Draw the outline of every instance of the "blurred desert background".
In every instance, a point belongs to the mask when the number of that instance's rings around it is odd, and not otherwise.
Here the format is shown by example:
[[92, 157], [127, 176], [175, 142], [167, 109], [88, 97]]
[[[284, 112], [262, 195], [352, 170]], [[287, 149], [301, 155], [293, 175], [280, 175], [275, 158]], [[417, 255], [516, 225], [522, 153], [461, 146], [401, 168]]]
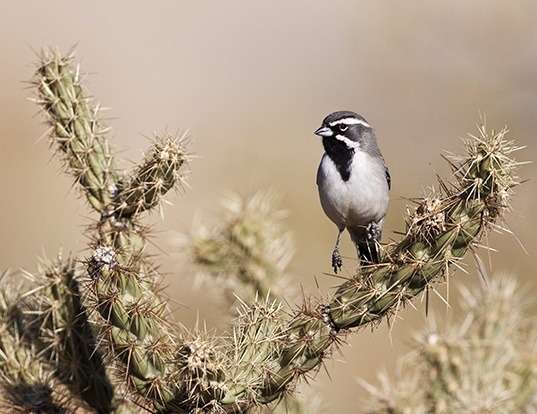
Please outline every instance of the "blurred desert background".
[[[195, 269], [188, 265], [178, 246], [179, 235], [190, 231], [194, 218], [211, 218], [219, 209], [219, 199], [231, 190], [246, 195], [268, 187], [282, 195], [279, 205], [290, 213], [287, 222], [296, 242], [296, 254], [290, 268], [294, 285], [317, 295], [316, 276], [323, 294], [336, 282], [322, 274], [329, 271], [329, 258], [336, 232], [319, 207], [314, 175], [323, 149], [313, 132], [327, 113], [341, 109], [356, 110], [375, 127], [393, 178], [391, 205], [384, 238], [398, 237], [393, 232], [403, 229], [404, 197], [420, 196], [436, 174], [449, 172], [440, 156], [441, 150], [462, 151], [460, 137], [473, 130], [481, 112], [486, 114], [489, 126], [500, 128], [507, 123], [520, 144], [529, 146], [519, 157], [536, 161], [537, 103], [537, 4], [533, 1], [333, 1], [211, 2], [207, 1], [111, 2], [10, 2], [2, 0], [0, 18], [0, 174], [3, 187], [0, 206], [0, 268], [35, 270], [36, 257], [44, 253], [52, 257], [60, 247], [82, 254], [86, 242], [80, 234], [89, 214], [48, 150], [46, 140], [37, 141], [45, 131], [26, 83], [33, 74], [36, 49], [55, 45], [65, 51], [75, 44], [90, 90], [109, 111], [113, 142], [126, 160], [138, 160], [154, 130], [190, 131], [193, 154], [188, 190], [169, 198], [174, 204], [165, 209], [165, 222], [155, 215], [157, 245], [166, 252], [162, 260], [169, 295], [174, 299], [177, 319], [191, 327], [198, 317], [213, 329], [223, 329], [227, 321], [218, 292], [193, 288]], [[395, 360], [410, 349], [412, 334], [427, 324], [423, 303], [416, 310], [406, 308], [390, 333], [385, 325], [373, 332], [365, 330], [351, 336], [342, 353], [327, 363], [327, 372], [321, 370], [312, 386], [329, 413], [360, 413], [364, 402], [358, 376], [372, 382], [383, 369], [393, 373]], [[492, 273], [512, 273], [536, 293], [537, 214], [536, 165], [523, 167], [520, 175], [531, 180], [518, 190], [507, 222], [526, 248], [527, 255], [511, 235], [492, 235], [489, 243], [500, 251], [491, 255]], [[450, 297], [455, 303], [459, 286], [479, 283], [470, 258], [468, 275], [458, 271], [450, 283]], [[439, 299], [433, 298], [433, 317], [441, 322], [453, 317]], [[353, 249], [345, 236], [344, 255], [354, 256]], [[353, 274], [353, 262], [347, 259], [344, 274]]]

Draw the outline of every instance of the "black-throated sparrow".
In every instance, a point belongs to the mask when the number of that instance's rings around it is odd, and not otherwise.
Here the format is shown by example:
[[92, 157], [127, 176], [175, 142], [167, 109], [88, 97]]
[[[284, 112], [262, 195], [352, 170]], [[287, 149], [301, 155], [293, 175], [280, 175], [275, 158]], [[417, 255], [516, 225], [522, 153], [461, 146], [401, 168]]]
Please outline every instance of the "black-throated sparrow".
[[378, 263], [379, 259], [378, 243], [381, 237], [383, 222], [388, 207], [391, 178], [378, 145], [374, 131], [366, 120], [356, 113], [348, 111], [339, 111], [328, 115], [314, 133], [322, 138], [322, 143], [325, 150], [317, 172], [317, 182], [321, 204], [326, 215], [338, 228], [338, 235], [332, 255], [332, 267], [336, 273], [342, 266], [342, 259], [338, 249], [341, 233], [347, 229], [356, 247], [358, 258], [362, 264]]

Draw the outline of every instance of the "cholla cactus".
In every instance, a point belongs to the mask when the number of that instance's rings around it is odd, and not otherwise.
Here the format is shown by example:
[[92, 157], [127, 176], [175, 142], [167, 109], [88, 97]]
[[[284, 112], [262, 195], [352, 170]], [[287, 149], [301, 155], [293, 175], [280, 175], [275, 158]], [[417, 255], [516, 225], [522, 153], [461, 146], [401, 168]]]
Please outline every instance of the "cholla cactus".
[[[31, 294], [35, 306], [23, 315], [41, 328], [31, 330], [31, 342], [15, 340], [14, 346], [33, 356], [60, 382], [73, 381], [66, 389], [72, 403], [99, 412], [139, 412], [142, 407], [153, 412], [200, 413], [246, 413], [278, 401], [292, 393], [300, 379], [315, 371], [352, 329], [380, 322], [431, 285], [446, 277], [451, 264], [456, 264], [508, 207], [512, 189], [517, 183], [513, 153], [517, 148], [507, 137], [507, 130], [493, 132], [480, 125], [478, 137], [469, 137], [465, 156], [452, 160], [455, 180], [450, 184], [443, 183], [433, 198], [419, 201], [417, 210], [409, 220], [407, 236], [386, 248], [380, 265], [362, 268], [356, 276], [344, 282], [330, 298], [307, 298], [304, 304], [293, 311], [265, 293], [283, 271], [287, 260], [286, 237], [251, 213], [265, 203], [259, 198], [230, 211], [235, 219], [214, 234], [196, 241], [210, 247], [196, 247], [198, 261], [218, 273], [222, 270], [261, 293], [260, 300], [244, 301], [230, 333], [219, 338], [198, 332], [188, 333], [174, 324], [158, 284], [160, 277], [154, 257], [148, 254], [146, 244], [148, 229], [140, 224], [144, 215], [157, 208], [168, 191], [181, 183], [188, 157], [183, 139], [169, 136], [158, 137], [142, 162], [129, 173], [120, 172], [98, 116], [100, 107], [91, 101], [81, 83], [80, 71], [71, 57], [53, 51], [42, 54], [34, 80], [38, 103], [49, 120], [51, 144], [96, 214], [96, 222], [87, 229], [91, 239], [86, 261], [67, 260], [47, 267], [42, 280]], [[6, 379], [12, 364], [0, 365]], [[123, 397], [136, 405], [126, 406]], [[10, 378], [24, 378], [11, 372]]]
[[40, 351], [40, 355], [51, 368], [56, 378], [60, 380], [90, 407], [99, 412], [109, 412], [113, 405], [113, 389], [106, 372], [101, 354], [95, 347], [95, 338], [88, 319], [88, 315], [81, 301], [81, 290], [75, 261], [71, 257], [63, 258], [61, 253], [55, 261], [43, 260], [36, 275], [26, 274], [35, 287], [25, 294], [26, 308], [24, 312], [26, 325], [24, 338]]
[[183, 180], [179, 172], [187, 158], [182, 145], [187, 136], [182, 137], [179, 141], [171, 136], [157, 137], [157, 138], [142, 164], [138, 166], [127, 182], [122, 182], [117, 190], [115, 208], [111, 213], [119, 217], [130, 217], [160, 205], [161, 197]]
[[392, 387], [384, 377], [382, 390], [366, 385], [373, 397], [371, 414], [480, 413], [537, 413], [537, 400], [535, 392], [537, 388], [537, 326], [525, 315], [520, 289], [513, 280], [493, 280], [477, 294], [466, 293], [463, 308], [464, 317], [445, 332], [427, 332], [417, 337], [416, 350], [402, 361], [398, 382]]
[[24, 319], [23, 308], [26, 306], [18, 293], [1, 291], [0, 296], [0, 375], [1, 389], [0, 408], [2, 412], [23, 413], [45, 412], [50, 413], [67, 413], [69, 407], [73, 407], [66, 398], [67, 394], [55, 378], [50, 367], [43, 363], [39, 356], [38, 349], [32, 344], [25, 343], [25, 337], [26, 328]]
[[235, 194], [223, 200], [224, 212], [219, 220], [219, 224], [210, 229], [202, 224], [196, 227], [191, 237], [190, 248], [193, 261], [202, 270], [201, 277], [208, 276], [221, 282], [232, 299], [236, 295], [245, 300], [251, 300], [256, 297], [279, 296], [290, 289], [284, 289], [286, 281], [283, 277], [294, 250], [290, 234], [283, 229], [282, 222], [285, 212], [274, 209], [274, 195], [268, 192], [259, 192], [246, 200]]

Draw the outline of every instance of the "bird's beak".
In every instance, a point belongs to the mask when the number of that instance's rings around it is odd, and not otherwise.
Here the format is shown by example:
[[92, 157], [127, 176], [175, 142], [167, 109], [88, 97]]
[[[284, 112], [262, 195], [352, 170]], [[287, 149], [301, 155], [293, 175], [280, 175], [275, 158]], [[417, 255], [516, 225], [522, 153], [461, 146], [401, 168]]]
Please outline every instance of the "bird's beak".
[[333, 134], [332, 130], [328, 127], [324, 126], [321, 126], [321, 127], [317, 129], [314, 133], [314, 134], [319, 136], [322, 137], [328, 137], [333, 135]]

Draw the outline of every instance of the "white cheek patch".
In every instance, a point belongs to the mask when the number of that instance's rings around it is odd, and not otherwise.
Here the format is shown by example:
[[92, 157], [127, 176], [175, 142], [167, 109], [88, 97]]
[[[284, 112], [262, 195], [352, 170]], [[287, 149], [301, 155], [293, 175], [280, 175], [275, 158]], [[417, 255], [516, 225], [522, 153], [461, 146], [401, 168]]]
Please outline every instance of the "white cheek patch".
[[342, 135], [338, 134], [334, 137], [338, 140], [345, 143], [349, 148], [358, 149], [360, 148], [360, 143], [352, 140]]
[[341, 124], [348, 125], [361, 125], [368, 128], [372, 127], [366, 122], [362, 120], [360, 120], [356, 118], [348, 117], [350, 118], [345, 118], [329, 123], [331, 124], [328, 125], [333, 126]]

